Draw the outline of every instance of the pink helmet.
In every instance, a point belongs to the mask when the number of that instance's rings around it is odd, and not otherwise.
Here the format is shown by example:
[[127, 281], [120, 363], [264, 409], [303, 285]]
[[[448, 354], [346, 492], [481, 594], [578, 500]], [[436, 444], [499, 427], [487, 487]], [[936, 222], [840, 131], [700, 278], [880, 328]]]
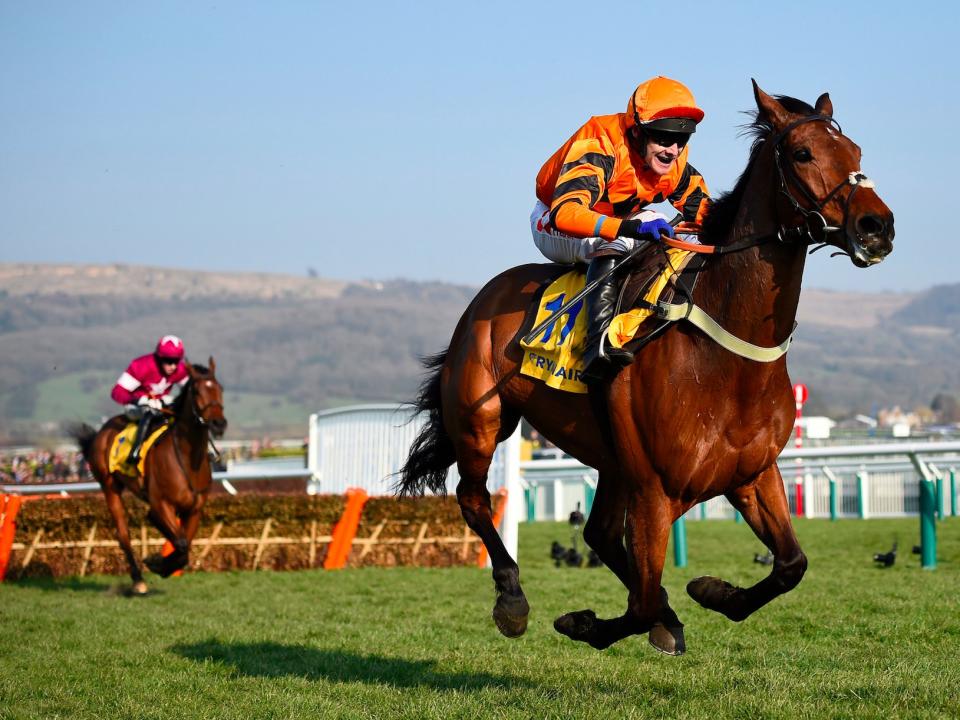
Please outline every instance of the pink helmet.
[[172, 335], [165, 335], [158, 341], [155, 352], [158, 357], [165, 358], [182, 359], [184, 356], [184, 346], [183, 342], [179, 337]]

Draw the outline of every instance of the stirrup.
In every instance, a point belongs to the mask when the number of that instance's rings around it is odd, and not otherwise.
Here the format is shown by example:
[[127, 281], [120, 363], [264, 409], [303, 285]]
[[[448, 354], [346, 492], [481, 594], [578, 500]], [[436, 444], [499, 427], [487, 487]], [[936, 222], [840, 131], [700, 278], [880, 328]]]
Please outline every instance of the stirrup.
[[615, 376], [618, 372], [633, 363], [634, 358], [633, 353], [623, 347], [603, 347], [605, 338], [601, 337], [600, 344], [586, 353], [584, 359], [585, 365], [580, 377], [586, 384], [605, 381]]

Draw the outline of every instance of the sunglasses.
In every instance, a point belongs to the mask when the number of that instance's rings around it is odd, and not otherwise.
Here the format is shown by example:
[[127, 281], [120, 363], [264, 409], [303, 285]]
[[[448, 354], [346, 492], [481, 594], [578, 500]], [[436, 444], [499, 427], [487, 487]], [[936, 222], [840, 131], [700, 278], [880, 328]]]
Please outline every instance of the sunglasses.
[[158, 358], [160, 364], [167, 365], [178, 365], [180, 361], [179, 359], [171, 358], [166, 358], [160, 357], [162, 358]]
[[690, 135], [685, 133], [676, 133], [661, 131], [647, 131], [647, 135], [652, 142], [664, 148], [668, 148], [675, 144], [680, 148], [684, 148], [690, 139]]

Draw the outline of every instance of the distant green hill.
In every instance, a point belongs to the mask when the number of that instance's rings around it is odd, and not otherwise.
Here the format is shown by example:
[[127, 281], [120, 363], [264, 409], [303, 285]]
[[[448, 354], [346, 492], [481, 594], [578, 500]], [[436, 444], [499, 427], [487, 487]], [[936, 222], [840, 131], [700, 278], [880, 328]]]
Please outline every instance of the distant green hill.
[[[108, 397], [113, 382], [131, 358], [150, 351], [157, 337], [170, 331], [184, 337], [190, 358], [203, 363], [213, 354], [227, 392], [227, 413], [235, 434], [276, 431], [305, 433], [307, 413], [345, 403], [406, 400], [415, 394], [421, 373], [418, 357], [442, 350], [477, 288], [405, 281], [344, 283], [279, 275], [201, 272], [126, 266], [57, 266], [0, 264], [0, 438], [16, 429], [27, 433], [34, 424], [79, 419], [94, 421], [117, 409]], [[810, 412], [839, 415], [897, 404], [907, 408], [928, 404], [937, 393], [960, 394], [960, 283], [916, 295], [838, 293], [804, 290], [799, 316], [800, 326], [788, 360], [792, 377], [811, 388]]]

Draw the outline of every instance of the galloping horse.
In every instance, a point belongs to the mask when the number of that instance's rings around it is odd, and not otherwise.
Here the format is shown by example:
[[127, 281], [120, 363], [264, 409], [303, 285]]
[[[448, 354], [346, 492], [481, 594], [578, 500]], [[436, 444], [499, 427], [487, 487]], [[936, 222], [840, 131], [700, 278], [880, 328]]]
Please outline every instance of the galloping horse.
[[144, 477], [133, 478], [109, 471], [109, 454], [115, 437], [129, 422], [122, 414], [109, 419], [98, 432], [88, 425], [79, 426], [73, 433], [94, 475], [100, 484], [115, 525], [117, 539], [129, 564], [134, 594], [146, 594], [147, 587], [131, 545], [126, 511], [120, 494], [127, 488], [149, 504], [149, 520], [173, 546], [173, 552], [165, 557], [156, 554], [145, 558], [144, 562], [151, 571], [165, 577], [187, 565], [190, 545], [198, 529], [202, 510], [209, 493], [212, 477], [208, 453], [209, 433], [219, 438], [228, 425], [223, 413], [222, 387], [215, 376], [216, 362], [210, 357], [209, 368], [185, 363], [190, 377], [169, 411], [173, 419], [172, 427], [156, 443], [146, 456]]
[[[808, 565], [791, 524], [786, 494], [776, 460], [791, 433], [795, 413], [785, 356], [766, 364], [734, 354], [689, 325], [677, 322], [651, 342], [608, 385], [593, 387], [587, 395], [564, 394], [519, 373], [523, 353], [517, 338], [537, 289], [564, 271], [554, 264], [515, 267], [489, 281], [464, 312], [447, 350], [424, 363], [433, 371], [425, 380], [416, 404], [430, 419], [413, 445], [398, 484], [401, 493], [442, 492], [447, 468], [456, 461], [461, 479], [456, 491], [464, 519], [489, 550], [497, 595], [493, 616], [501, 633], [512, 638], [525, 632], [529, 607], [519, 581], [519, 569], [494, 529], [486, 477], [496, 444], [512, 434], [522, 416], [546, 438], [599, 473], [598, 488], [583, 537], [629, 590], [626, 613], [608, 621], [587, 610], [564, 614], [553, 623], [558, 631], [601, 650], [630, 635], [646, 633], [656, 649], [674, 656], [685, 651], [682, 627], [660, 583], [671, 524], [696, 504], [725, 495], [775, 557], [770, 575], [750, 588], [738, 588], [714, 576], [692, 579], [686, 590], [700, 604], [738, 622], [799, 583]], [[768, 347], [782, 344], [793, 332], [808, 244], [833, 245], [859, 268], [878, 263], [893, 250], [893, 215], [861, 172], [859, 147], [841, 132], [826, 92], [812, 106], [791, 97], [767, 95], [753, 82], [758, 111], [751, 127], [754, 140], [748, 165], [733, 189], [715, 201], [701, 229], [700, 240], [710, 251], [691, 299], [727, 330], [748, 343]]]

